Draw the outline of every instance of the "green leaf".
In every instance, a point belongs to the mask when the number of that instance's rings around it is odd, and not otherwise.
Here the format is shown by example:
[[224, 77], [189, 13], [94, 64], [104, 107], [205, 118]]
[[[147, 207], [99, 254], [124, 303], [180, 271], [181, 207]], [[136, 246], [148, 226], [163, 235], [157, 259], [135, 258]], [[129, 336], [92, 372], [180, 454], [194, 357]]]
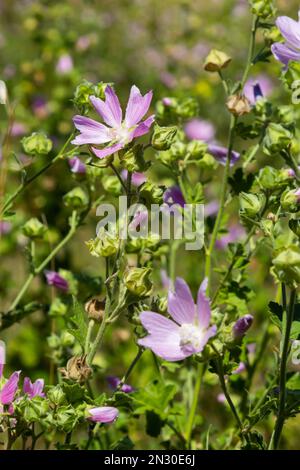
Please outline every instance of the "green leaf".
[[69, 333], [73, 335], [77, 340], [83, 349], [84, 347], [85, 341], [87, 333], [87, 330], [86, 313], [83, 307], [77, 300], [74, 296], [73, 299], [73, 314], [71, 318], [72, 323], [75, 327], [73, 328], [68, 329]]
[[163, 419], [166, 419], [169, 413], [170, 403], [174, 397], [178, 390], [178, 386], [173, 383], [169, 383], [165, 384], [158, 381], [154, 381], [145, 388], [140, 390], [136, 393], [132, 395], [132, 400], [135, 406], [135, 414], [142, 414], [149, 410], [154, 412]]
[[164, 424], [164, 423], [161, 419], [155, 412], [147, 410], [146, 413], [146, 431], [149, 436], [154, 437], [158, 437]]
[[113, 450], [132, 450], [134, 447], [134, 445], [129, 436], [126, 436], [111, 445], [110, 449]]

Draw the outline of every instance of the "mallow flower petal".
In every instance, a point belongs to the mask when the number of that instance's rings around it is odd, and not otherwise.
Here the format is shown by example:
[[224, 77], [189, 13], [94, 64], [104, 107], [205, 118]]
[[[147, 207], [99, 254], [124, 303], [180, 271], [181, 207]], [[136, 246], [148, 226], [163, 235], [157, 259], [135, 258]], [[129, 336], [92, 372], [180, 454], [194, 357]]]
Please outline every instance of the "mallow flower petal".
[[140, 315], [140, 319], [143, 326], [148, 332], [148, 333], [160, 336], [162, 338], [167, 339], [168, 335], [172, 333], [177, 333], [180, 327], [176, 323], [160, 314], [150, 311], [142, 311]]
[[294, 50], [287, 45], [282, 43], [275, 43], [271, 46], [271, 50], [275, 58], [286, 66], [288, 65], [289, 61], [296, 61], [300, 62], [300, 50], [299, 52]]
[[138, 340], [138, 344], [143, 347], [148, 348], [156, 355], [167, 361], [173, 362], [185, 359], [189, 354], [185, 354], [182, 350], [180, 346], [180, 337], [178, 332], [172, 332], [167, 338], [162, 336], [153, 334], [149, 335], [142, 339]]
[[154, 121], [155, 115], [152, 115], [144, 121], [139, 124], [138, 125], [133, 132], [133, 138], [136, 138], [146, 134], [149, 132], [150, 128]]
[[0, 393], [0, 403], [4, 405], [10, 404], [14, 399], [18, 386], [19, 378], [21, 371], [17, 371], [15, 372], [14, 372], [3, 386]]
[[150, 106], [153, 94], [151, 90], [143, 96], [141, 94], [139, 89], [134, 85], [131, 88], [130, 94], [127, 105], [126, 109], [125, 118], [125, 125], [130, 128], [138, 124], [147, 112]]
[[76, 115], [73, 119], [74, 124], [76, 128], [82, 133], [77, 136], [72, 140], [72, 144], [76, 145], [93, 144], [100, 144], [109, 142], [111, 139], [108, 128], [102, 124], [92, 119], [88, 118], [84, 116]]
[[113, 407], [112, 407], [102, 406], [104, 407], [100, 407], [89, 409], [88, 412], [91, 415], [87, 418], [93, 422], [106, 423], [110, 423], [114, 421], [115, 421], [118, 416], [119, 412], [117, 408]]
[[92, 150], [95, 155], [99, 158], [102, 159], [118, 151], [124, 147], [124, 144], [120, 143], [117, 143], [109, 147], [103, 148], [105, 149], [99, 149], [92, 147]]
[[176, 322], [180, 324], [187, 323], [193, 323], [195, 319], [196, 308], [194, 302], [191, 292], [186, 282], [181, 278], [176, 278], [175, 283], [175, 293], [170, 289], [168, 296], [168, 311]]
[[105, 92], [105, 98], [106, 98], [105, 102], [99, 98], [95, 96], [90, 96], [90, 100], [97, 113], [102, 117], [106, 124], [107, 124], [113, 128], [117, 128], [120, 127], [122, 119], [122, 112], [119, 101], [115, 93], [111, 87], [107, 86]]
[[202, 352], [203, 350], [210, 338], [215, 336], [217, 331], [217, 329], [216, 325], [214, 325], [212, 326], [206, 330], [201, 339], [199, 346], [195, 352], [198, 353]]
[[208, 328], [210, 321], [211, 316], [210, 301], [208, 297], [206, 295], [206, 291], [208, 283], [208, 279], [206, 277], [201, 284], [198, 291], [197, 300], [197, 304], [198, 322], [199, 326], [204, 329]]
[[276, 25], [287, 42], [288, 44], [297, 49], [300, 49], [300, 23], [286, 16], [280, 16], [282, 17], [278, 17], [276, 21]]

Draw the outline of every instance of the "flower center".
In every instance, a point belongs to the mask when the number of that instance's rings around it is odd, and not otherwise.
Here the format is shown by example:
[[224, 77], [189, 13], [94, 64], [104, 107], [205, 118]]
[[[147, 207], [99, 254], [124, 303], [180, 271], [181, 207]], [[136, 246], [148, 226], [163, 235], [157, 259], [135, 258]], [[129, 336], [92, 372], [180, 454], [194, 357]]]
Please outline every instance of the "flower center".
[[185, 353], [194, 353], [199, 349], [201, 341], [203, 336], [203, 332], [197, 326], [187, 323], [183, 323], [179, 329], [180, 341], [180, 346]]
[[121, 126], [118, 128], [114, 128], [110, 130], [110, 133], [111, 139], [119, 143], [125, 144], [129, 143], [132, 139], [131, 137], [132, 133], [132, 129], [126, 128], [125, 126]]

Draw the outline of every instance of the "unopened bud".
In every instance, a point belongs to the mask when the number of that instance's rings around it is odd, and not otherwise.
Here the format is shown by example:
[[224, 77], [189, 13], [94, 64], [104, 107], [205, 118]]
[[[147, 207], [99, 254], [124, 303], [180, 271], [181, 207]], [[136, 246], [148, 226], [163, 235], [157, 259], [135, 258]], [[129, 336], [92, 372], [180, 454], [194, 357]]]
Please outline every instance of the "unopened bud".
[[254, 317], [252, 315], [248, 314], [237, 320], [233, 327], [232, 332], [235, 339], [242, 338], [251, 326], [253, 322]]
[[286, 190], [282, 195], [280, 199], [280, 202], [282, 207], [284, 211], [292, 212], [293, 213], [298, 212], [300, 205], [300, 189], [296, 189], [298, 190]]
[[82, 188], [78, 186], [73, 189], [63, 196], [63, 200], [66, 206], [71, 208], [74, 209], [82, 209], [86, 208], [89, 202], [89, 198], [86, 192]]
[[171, 146], [174, 140], [175, 136], [177, 132], [177, 128], [176, 126], [168, 127], [161, 127], [157, 125], [155, 125], [154, 132], [153, 134], [151, 143], [153, 148], [159, 151], [166, 150], [168, 150]]
[[94, 320], [98, 322], [101, 322], [103, 318], [104, 314], [105, 306], [105, 301], [101, 301], [95, 298], [94, 298], [85, 303], [85, 311], [87, 312], [89, 320]]
[[151, 294], [152, 287], [152, 283], [150, 278], [153, 271], [149, 268], [131, 268], [125, 273], [124, 277], [124, 281], [125, 285], [129, 292], [133, 294], [138, 297], [145, 297]]
[[251, 112], [251, 106], [249, 101], [245, 95], [241, 95], [237, 94], [238, 95], [231, 95], [228, 99], [226, 104], [229, 111], [231, 113], [236, 116], [242, 116]]
[[42, 132], [34, 132], [30, 136], [24, 137], [21, 141], [24, 150], [26, 154], [33, 155], [47, 155], [51, 151], [52, 147], [52, 141]]
[[28, 237], [32, 239], [38, 239], [43, 238], [47, 230], [47, 227], [40, 222], [37, 218], [32, 218], [26, 222], [22, 229], [23, 233]]
[[222, 51], [216, 50], [217, 49], [212, 49], [208, 55], [205, 60], [204, 67], [205, 70], [211, 72], [216, 72], [221, 70], [227, 67], [231, 61], [233, 59], [232, 58]]

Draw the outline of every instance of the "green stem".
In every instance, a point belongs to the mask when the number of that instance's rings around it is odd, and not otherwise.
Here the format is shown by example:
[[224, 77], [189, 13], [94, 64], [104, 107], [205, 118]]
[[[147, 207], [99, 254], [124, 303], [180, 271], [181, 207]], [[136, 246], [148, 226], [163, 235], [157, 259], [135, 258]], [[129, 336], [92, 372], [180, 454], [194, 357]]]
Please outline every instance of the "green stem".
[[235, 130], [237, 119], [235, 116], [231, 116], [228, 147], [226, 163], [223, 178], [220, 198], [219, 209], [213, 230], [210, 242], [208, 249], [206, 253], [205, 270], [205, 276], [209, 279], [208, 290], [209, 295], [211, 280], [211, 258], [214, 248], [218, 234], [223, 215], [226, 197], [228, 180], [230, 167], [231, 154], [232, 154], [234, 138]]
[[63, 158], [65, 150], [73, 137], [73, 133], [72, 133], [59, 152], [54, 158], [41, 169], [32, 176], [26, 180], [21, 184], [19, 186], [14, 193], [10, 196], [8, 198], [3, 205], [0, 210], [0, 216], [2, 216], [5, 212], [11, 205], [16, 198], [35, 180], [42, 174], [45, 172], [57, 162], [58, 160]]
[[[286, 399], [286, 380], [287, 362], [288, 358], [290, 337], [294, 314], [294, 309], [296, 297], [296, 291], [294, 288], [291, 292], [289, 308], [284, 311], [283, 313], [286, 318], [284, 330], [283, 335], [283, 341], [281, 355], [279, 375], [279, 393], [278, 414], [273, 433], [270, 442], [269, 449], [275, 450], [278, 448], [282, 432], [286, 417], [285, 413]], [[284, 304], [284, 297], [283, 302]]]
[[253, 17], [252, 24], [250, 40], [249, 44], [247, 61], [243, 76], [241, 82], [241, 88], [243, 89], [248, 77], [251, 67], [253, 64], [253, 59], [255, 44], [256, 33], [258, 25], [258, 18], [255, 14]]
[[38, 276], [41, 272], [47, 265], [55, 256], [61, 249], [72, 237], [76, 231], [77, 225], [77, 212], [73, 210], [71, 221], [70, 229], [66, 236], [52, 251], [38, 267], [28, 277], [9, 309], [10, 311], [16, 308], [26, 292], [29, 286], [37, 274]]
[[193, 398], [190, 411], [186, 428], [186, 433], [185, 433], [188, 450], [190, 447], [191, 436], [198, 404], [201, 385], [203, 377], [205, 370], [205, 365], [203, 364], [198, 364], [197, 374], [196, 381], [193, 394]]
[[92, 319], [89, 321], [88, 328], [85, 343], [85, 349], [84, 347], [85, 354], [88, 354], [90, 345], [91, 336], [95, 323], [96, 322]]
[[144, 351], [142, 348], [139, 348], [137, 353], [130, 365], [128, 369], [118, 385], [117, 390], [120, 390], [122, 387], [126, 382], [133, 369], [141, 357]]

